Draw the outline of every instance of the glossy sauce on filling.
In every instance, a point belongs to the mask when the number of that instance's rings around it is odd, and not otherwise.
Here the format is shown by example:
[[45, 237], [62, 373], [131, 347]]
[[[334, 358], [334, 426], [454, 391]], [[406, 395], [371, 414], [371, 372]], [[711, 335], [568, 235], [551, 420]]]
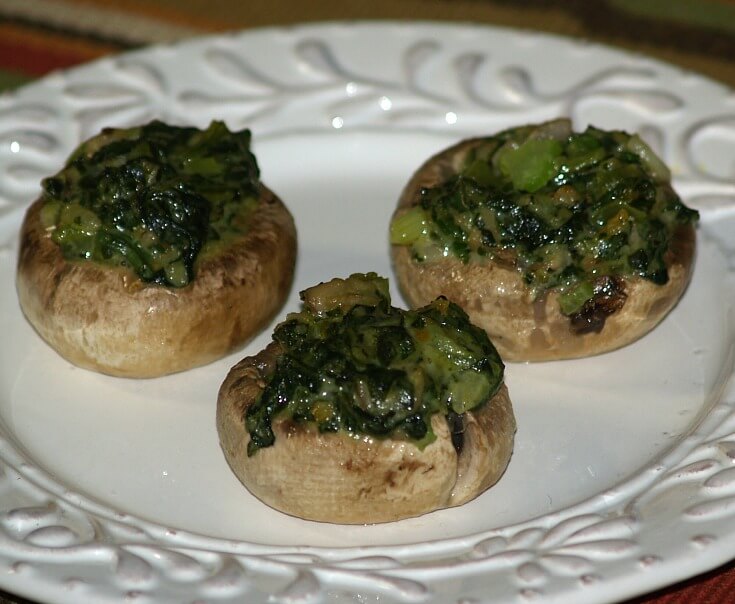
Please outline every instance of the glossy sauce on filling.
[[424, 263], [451, 256], [465, 263], [492, 261], [517, 268], [536, 300], [552, 289], [559, 292], [560, 312], [571, 317], [574, 330], [596, 329], [604, 317], [622, 306], [625, 300], [624, 284], [620, 277], [638, 276], [660, 285], [668, 281], [667, 256], [672, 238], [680, 227], [697, 222], [698, 213], [686, 207], [671, 186], [669, 170], [640, 137], [619, 131], [605, 131], [590, 126], [583, 132], [573, 132], [567, 119], [511, 129], [473, 143], [456, 173], [443, 182], [422, 189], [414, 206], [395, 217], [391, 225], [391, 244], [409, 246], [415, 262]]
[[171, 287], [184, 287], [194, 278], [197, 259], [247, 232], [259, 195], [259, 169], [250, 148], [250, 131], [230, 132], [223, 122], [212, 122], [206, 130], [189, 127], [177, 127], [154, 121], [146, 125], [127, 129], [107, 129], [82, 144], [74, 151], [61, 171], [43, 181], [41, 221], [68, 260], [90, 261], [131, 269], [141, 280]]
[[431, 426], [431, 417], [438, 412], [447, 418], [455, 447], [461, 450], [462, 414], [489, 402], [503, 382], [504, 365], [484, 331], [472, 325], [463, 310], [443, 297], [422, 308], [406, 311], [391, 306], [387, 280], [369, 272], [327, 282], [301, 292], [305, 309], [291, 315], [275, 329], [273, 339], [280, 347], [275, 369], [268, 377], [259, 398], [247, 409], [244, 420], [250, 436], [248, 455], [275, 442], [272, 423], [276, 420], [314, 426], [320, 432], [345, 432], [356, 437], [389, 437], [410, 440], [422, 449], [436, 438]]

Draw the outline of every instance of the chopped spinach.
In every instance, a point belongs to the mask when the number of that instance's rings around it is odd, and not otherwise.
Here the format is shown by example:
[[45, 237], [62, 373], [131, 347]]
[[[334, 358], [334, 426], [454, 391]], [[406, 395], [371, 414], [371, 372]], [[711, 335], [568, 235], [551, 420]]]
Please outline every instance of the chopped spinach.
[[273, 338], [282, 349], [273, 372], [258, 399], [246, 412], [245, 423], [251, 438], [248, 447], [248, 455], [275, 442], [272, 423], [276, 417], [314, 425], [321, 432], [345, 431], [350, 434], [409, 439], [422, 447], [435, 440], [430, 417], [437, 413], [455, 417], [483, 404], [497, 392], [503, 380], [504, 365], [484, 331], [472, 325], [463, 310], [443, 297], [422, 308], [408, 312], [391, 306], [387, 280], [370, 273], [357, 274], [318, 285], [301, 293], [305, 309], [291, 315], [275, 329]]
[[391, 223], [391, 243], [410, 246], [415, 260], [420, 263], [453, 255], [464, 263], [491, 259], [501, 251], [505, 260], [512, 251], [519, 271], [536, 297], [555, 287], [559, 292], [562, 313], [572, 316], [592, 297], [595, 284], [605, 277], [637, 275], [660, 285], [668, 280], [666, 256], [673, 234], [682, 225], [697, 222], [698, 213], [686, 207], [671, 187], [668, 169], [638, 136], [619, 131], [604, 131], [590, 126], [582, 133], [573, 132], [565, 119], [545, 124], [511, 129], [483, 141], [470, 152], [458, 173], [444, 182], [421, 190], [418, 203]]
[[128, 129], [107, 129], [79, 146], [59, 173], [42, 181], [44, 202], [42, 220], [68, 260], [88, 260], [130, 268], [144, 281], [179, 287], [187, 285], [194, 276], [196, 259], [208, 243], [225, 242], [233, 235], [246, 232], [250, 215], [257, 202], [260, 170], [249, 148], [251, 135], [248, 129], [233, 133], [221, 122], [213, 121], [205, 131], [190, 127], [177, 127], [154, 121], [146, 125]]

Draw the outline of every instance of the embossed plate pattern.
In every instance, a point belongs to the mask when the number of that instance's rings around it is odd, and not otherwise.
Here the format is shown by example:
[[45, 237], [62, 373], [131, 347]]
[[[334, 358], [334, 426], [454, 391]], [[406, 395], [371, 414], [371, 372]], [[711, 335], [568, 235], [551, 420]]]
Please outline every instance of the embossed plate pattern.
[[[732, 92], [711, 81], [641, 57], [529, 32], [457, 25], [368, 23], [318, 25], [206, 38], [122, 55], [51, 76], [0, 99], [0, 298], [3, 341], [0, 347], [0, 586], [44, 601], [64, 603], [151, 602], [379, 602], [384, 603], [601, 602], [633, 595], [713, 567], [735, 555], [735, 397], [729, 381], [733, 366], [733, 229], [735, 225], [735, 99]], [[300, 252], [296, 284], [284, 312], [297, 307], [297, 290], [318, 281], [362, 269], [390, 275], [386, 236], [387, 222], [402, 184], [424, 157], [462, 137], [568, 114], [580, 128], [588, 124], [640, 131], [672, 166], [678, 190], [702, 215], [695, 277], [683, 300], [655, 332], [624, 350], [583, 361], [509, 366], [507, 380], [520, 423], [513, 460], [499, 485], [466, 506], [388, 525], [347, 527], [309, 523], [273, 512], [252, 498], [231, 475], [219, 451], [214, 426], [214, 393], [227, 370], [243, 353], [185, 374], [149, 381], [116, 380], [71, 367], [41, 343], [22, 318], [13, 287], [16, 234], [25, 206], [37, 195], [39, 179], [57, 169], [77, 142], [105, 126], [131, 125], [153, 118], [203, 126], [211, 119], [225, 119], [231, 127], [251, 127], [264, 178], [291, 206], [299, 228]], [[269, 337], [263, 333], [245, 351], [259, 350]]]

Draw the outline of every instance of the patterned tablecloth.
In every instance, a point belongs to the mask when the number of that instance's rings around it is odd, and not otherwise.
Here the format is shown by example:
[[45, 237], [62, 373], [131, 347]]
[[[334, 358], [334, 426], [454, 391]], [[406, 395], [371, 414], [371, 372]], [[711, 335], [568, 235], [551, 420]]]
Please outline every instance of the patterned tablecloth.
[[[416, 19], [482, 23], [526, 28], [583, 38], [639, 52], [685, 67], [735, 87], [735, 0], [495, 0], [321, 0], [315, 3], [292, 0], [77, 0], [0, 0], [0, 91], [21, 85], [56, 69], [72, 66], [106, 55], [158, 42], [182, 39], [199, 34], [265, 26], [330, 20], [375, 19]], [[731, 563], [706, 574], [637, 599], [637, 603], [674, 604], [735, 602], [735, 564]], [[0, 593], [0, 604], [28, 602], [13, 595]]]

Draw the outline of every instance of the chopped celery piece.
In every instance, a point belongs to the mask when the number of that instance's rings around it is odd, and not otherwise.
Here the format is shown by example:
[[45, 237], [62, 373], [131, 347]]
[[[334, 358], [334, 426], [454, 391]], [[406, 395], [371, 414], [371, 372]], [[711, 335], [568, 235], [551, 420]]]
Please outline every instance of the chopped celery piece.
[[176, 287], [183, 287], [188, 283], [189, 279], [186, 267], [183, 261], [178, 261], [170, 264], [164, 268], [167, 282]]
[[454, 412], [458, 414], [464, 413], [470, 410], [467, 403], [470, 401], [482, 400], [486, 399], [491, 391], [492, 384], [487, 375], [478, 372], [470, 371], [464, 371], [448, 384], [448, 402]]
[[375, 276], [371, 273], [366, 275], [357, 273], [345, 279], [336, 278], [309, 288], [300, 293], [306, 310], [318, 315], [337, 310], [342, 313], [346, 313], [349, 309], [357, 305], [378, 306], [381, 301], [389, 298], [389, 288], [387, 279]]
[[56, 226], [62, 207], [61, 203], [57, 201], [52, 201], [44, 204], [41, 209], [40, 217], [41, 223], [44, 228], [48, 229]]
[[489, 163], [485, 160], [478, 159], [471, 163], [463, 172], [464, 176], [473, 180], [483, 186], [488, 186], [492, 184], [495, 179]]
[[626, 145], [627, 149], [636, 154], [652, 176], [659, 181], [664, 182], [669, 181], [671, 177], [670, 170], [657, 155], [649, 145], [636, 134], [634, 134], [628, 140]]
[[594, 290], [592, 284], [587, 281], [583, 281], [561, 293], [559, 299], [560, 309], [564, 315], [570, 315], [579, 311], [586, 302], [594, 296]]
[[510, 178], [515, 188], [530, 192], [534, 192], [540, 189], [555, 175], [557, 168], [555, 160], [561, 155], [563, 148], [559, 141], [552, 139], [529, 139], [516, 148], [507, 147], [500, 151], [499, 166], [502, 172]]
[[391, 222], [390, 229], [390, 243], [394, 245], [411, 245], [422, 237], [428, 235], [428, 219], [424, 210], [421, 207], [417, 206], [398, 216]]
[[182, 171], [186, 174], [196, 174], [204, 176], [218, 176], [223, 173], [225, 166], [214, 157], [190, 157], [185, 160], [182, 167]]

